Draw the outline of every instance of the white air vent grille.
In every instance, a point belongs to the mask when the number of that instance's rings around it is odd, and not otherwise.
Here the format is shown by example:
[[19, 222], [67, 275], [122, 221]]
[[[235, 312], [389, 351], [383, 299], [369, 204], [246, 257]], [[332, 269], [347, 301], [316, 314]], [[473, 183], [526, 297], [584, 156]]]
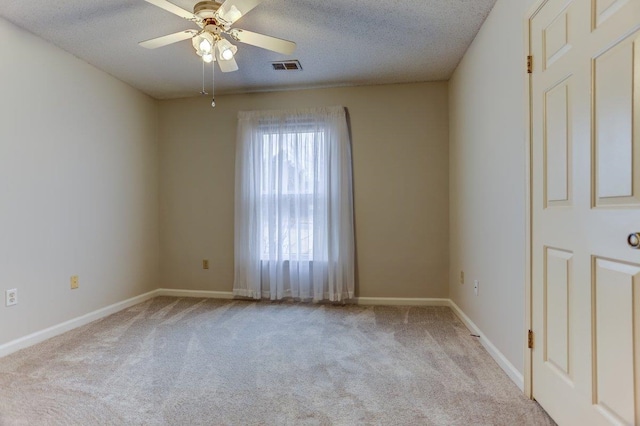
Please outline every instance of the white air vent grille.
[[302, 71], [301, 63], [297, 60], [290, 60], [292, 61], [275, 62], [271, 63], [274, 70], [279, 71]]

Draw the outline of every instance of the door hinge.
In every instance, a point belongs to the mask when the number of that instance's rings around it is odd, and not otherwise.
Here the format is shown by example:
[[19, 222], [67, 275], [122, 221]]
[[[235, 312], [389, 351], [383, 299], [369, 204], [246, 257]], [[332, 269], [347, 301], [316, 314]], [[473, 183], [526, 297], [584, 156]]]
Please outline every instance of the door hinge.
[[534, 345], [534, 335], [532, 330], [529, 330], [528, 333], [528, 347], [529, 349], [533, 349]]
[[527, 73], [531, 74], [533, 71], [533, 56], [529, 55], [528, 57], [527, 55], [527, 60], [526, 64], [527, 68]]

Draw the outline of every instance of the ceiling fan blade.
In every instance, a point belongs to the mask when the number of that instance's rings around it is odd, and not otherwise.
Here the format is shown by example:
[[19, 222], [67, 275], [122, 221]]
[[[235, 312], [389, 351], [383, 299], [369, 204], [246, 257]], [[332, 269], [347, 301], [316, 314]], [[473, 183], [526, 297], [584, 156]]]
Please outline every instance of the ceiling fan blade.
[[264, 0], [226, 0], [219, 8], [216, 14], [227, 23], [232, 24], [254, 8]]
[[172, 34], [159, 37], [141, 42], [138, 44], [141, 46], [148, 49], [153, 49], [161, 47], [191, 38], [198, 32], [194, 30], [186, 30]]
[[240, 29], [232, 29], [229, 33], [235, 40], [265, 49], [277, 52], [286, 55], [290, 55], [296, 50], [296, 43], [286, 40], [249, 31]]
[[229, 60], [221, 60], [218, 58], [217, 62], [219, 66], [221, 71], [225, 73], [230, 72], [236, 71], [238, 70], [238, 66], [236, 62], [233, 58]]
[[165, 0], [144, 0], [149, 3], [161, 8], [169, 12], [188, 20], [195, 21], [200, 20], [193, 13], [179, 7]]

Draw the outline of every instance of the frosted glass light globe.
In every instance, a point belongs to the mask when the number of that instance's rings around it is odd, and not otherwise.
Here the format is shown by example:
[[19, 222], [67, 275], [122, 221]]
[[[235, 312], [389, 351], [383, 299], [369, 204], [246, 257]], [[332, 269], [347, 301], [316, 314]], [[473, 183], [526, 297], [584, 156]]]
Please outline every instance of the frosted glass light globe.
[[208, 54], [209, 53], [211, 52], [212, 48], [210, 41], [204, 38], [203, 38], [199, 44], [200, 50]]

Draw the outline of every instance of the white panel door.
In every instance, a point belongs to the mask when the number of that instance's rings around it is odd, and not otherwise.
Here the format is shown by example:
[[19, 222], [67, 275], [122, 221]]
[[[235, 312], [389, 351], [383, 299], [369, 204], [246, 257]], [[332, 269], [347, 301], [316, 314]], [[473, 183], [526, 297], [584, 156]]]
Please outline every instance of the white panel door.
[[531, 186], [532, 327], [535, 337], [532, 353], [532, 395], [560, 425], [640, 425], [640, 251], [628, 244], [627, 235], [640, 231], [640, 0], [546, 0], [530, 20], [530, 48], [534, 59], [531, 80]]

